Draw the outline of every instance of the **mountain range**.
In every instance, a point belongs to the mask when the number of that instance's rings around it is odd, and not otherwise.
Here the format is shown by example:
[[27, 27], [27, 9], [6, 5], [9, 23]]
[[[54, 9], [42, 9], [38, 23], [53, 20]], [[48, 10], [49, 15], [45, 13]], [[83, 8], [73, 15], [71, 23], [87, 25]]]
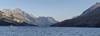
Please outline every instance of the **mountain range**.
[[[13, 22], [15, 26], [16, 25], [18, 25], [19, 23], [24, 23], [22, 22], [29, 24], [27, 25], [32, 25], [37, 26], [35, 25], [40, 26], [49, 26], [55, 23], [57, 23], [57, 22], [54, 18], [50, 17], [46, 17], [42, 16], [43, 17], [39, 16], [41, 17], [35, 17], [29, 14], [27, 13], [29, 12], [25, 13], [27, 12], [20, 10], [22, 9], [16, 8], [14, 9], [5, 9], [1, 10], [0, 15], [1, 15], [1, 19], [5, 19], [4, 20], [0, 20], [0, 21], [8, 23], [11, 23], [11, 25], [14, 25], [12, 24]], [[0, 22], [0, 24], [1, 24], [1, 23]], [[16, 23], [17, 23], [18, 24], [16, 24]], [[21, 25], [23, 24], [20, 24]]]

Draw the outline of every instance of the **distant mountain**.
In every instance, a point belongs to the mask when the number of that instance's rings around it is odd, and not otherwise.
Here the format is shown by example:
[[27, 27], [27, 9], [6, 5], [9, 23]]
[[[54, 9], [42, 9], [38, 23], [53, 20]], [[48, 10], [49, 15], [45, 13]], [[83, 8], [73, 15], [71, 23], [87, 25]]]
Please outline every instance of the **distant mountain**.
[[53, 24], [59, 22], [54, 19], [55, 18], [49, 17], [39, 17], [37, 18], [36, 19], [35, 24], [41, 27], [47, 27]]
[[61, 22], [57, 23], [53, 25], [50, 26], [61, 27], [100, 27], [100, 3], [96, 3], [96, 4], [89, 8], [81, 14], [81, 15], [71, 19], [65, 20]]

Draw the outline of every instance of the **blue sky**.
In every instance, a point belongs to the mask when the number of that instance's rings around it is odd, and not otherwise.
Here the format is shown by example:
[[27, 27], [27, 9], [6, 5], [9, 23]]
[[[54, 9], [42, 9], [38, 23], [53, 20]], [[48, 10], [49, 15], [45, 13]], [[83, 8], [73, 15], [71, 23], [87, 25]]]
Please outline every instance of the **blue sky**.
[[11, 9], [18, 8], [23, 9], [21, 10], [28, 12], [26, 13], [33, 14], [35, 16], [49, 16], [55, 18], [57, 20], [61, 21], [67, 19], [69, 19], [78, 15], [79, 15], [88, 8], [97, 2], [100, 2], [100, 0], [0, 0], [0, 9]]

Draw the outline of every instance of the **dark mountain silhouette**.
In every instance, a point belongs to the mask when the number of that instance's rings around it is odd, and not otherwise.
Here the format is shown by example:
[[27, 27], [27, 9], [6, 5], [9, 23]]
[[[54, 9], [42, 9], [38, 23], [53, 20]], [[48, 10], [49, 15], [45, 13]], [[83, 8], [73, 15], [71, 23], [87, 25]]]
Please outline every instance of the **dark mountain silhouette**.
[[53, 25], [50, 26], [59, 27], [100, 27], [100, 3], [97, 3], [82, 13], [81, 15], [71, 19], [65, 20], [61, 22], [57, 23]]

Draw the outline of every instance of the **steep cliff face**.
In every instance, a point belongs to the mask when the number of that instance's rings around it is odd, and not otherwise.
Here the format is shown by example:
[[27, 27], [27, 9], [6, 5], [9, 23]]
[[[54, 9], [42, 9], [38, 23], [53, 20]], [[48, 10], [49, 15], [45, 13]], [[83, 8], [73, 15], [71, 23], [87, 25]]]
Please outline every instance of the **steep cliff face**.
[[85, 11], [79, 16], [75, 17], [75, 18], [63, 21], [53, 25], [52, 26], [67, 27], [69, 26], [74, 27], [100, 27], [100, 3], [97, 3]]

